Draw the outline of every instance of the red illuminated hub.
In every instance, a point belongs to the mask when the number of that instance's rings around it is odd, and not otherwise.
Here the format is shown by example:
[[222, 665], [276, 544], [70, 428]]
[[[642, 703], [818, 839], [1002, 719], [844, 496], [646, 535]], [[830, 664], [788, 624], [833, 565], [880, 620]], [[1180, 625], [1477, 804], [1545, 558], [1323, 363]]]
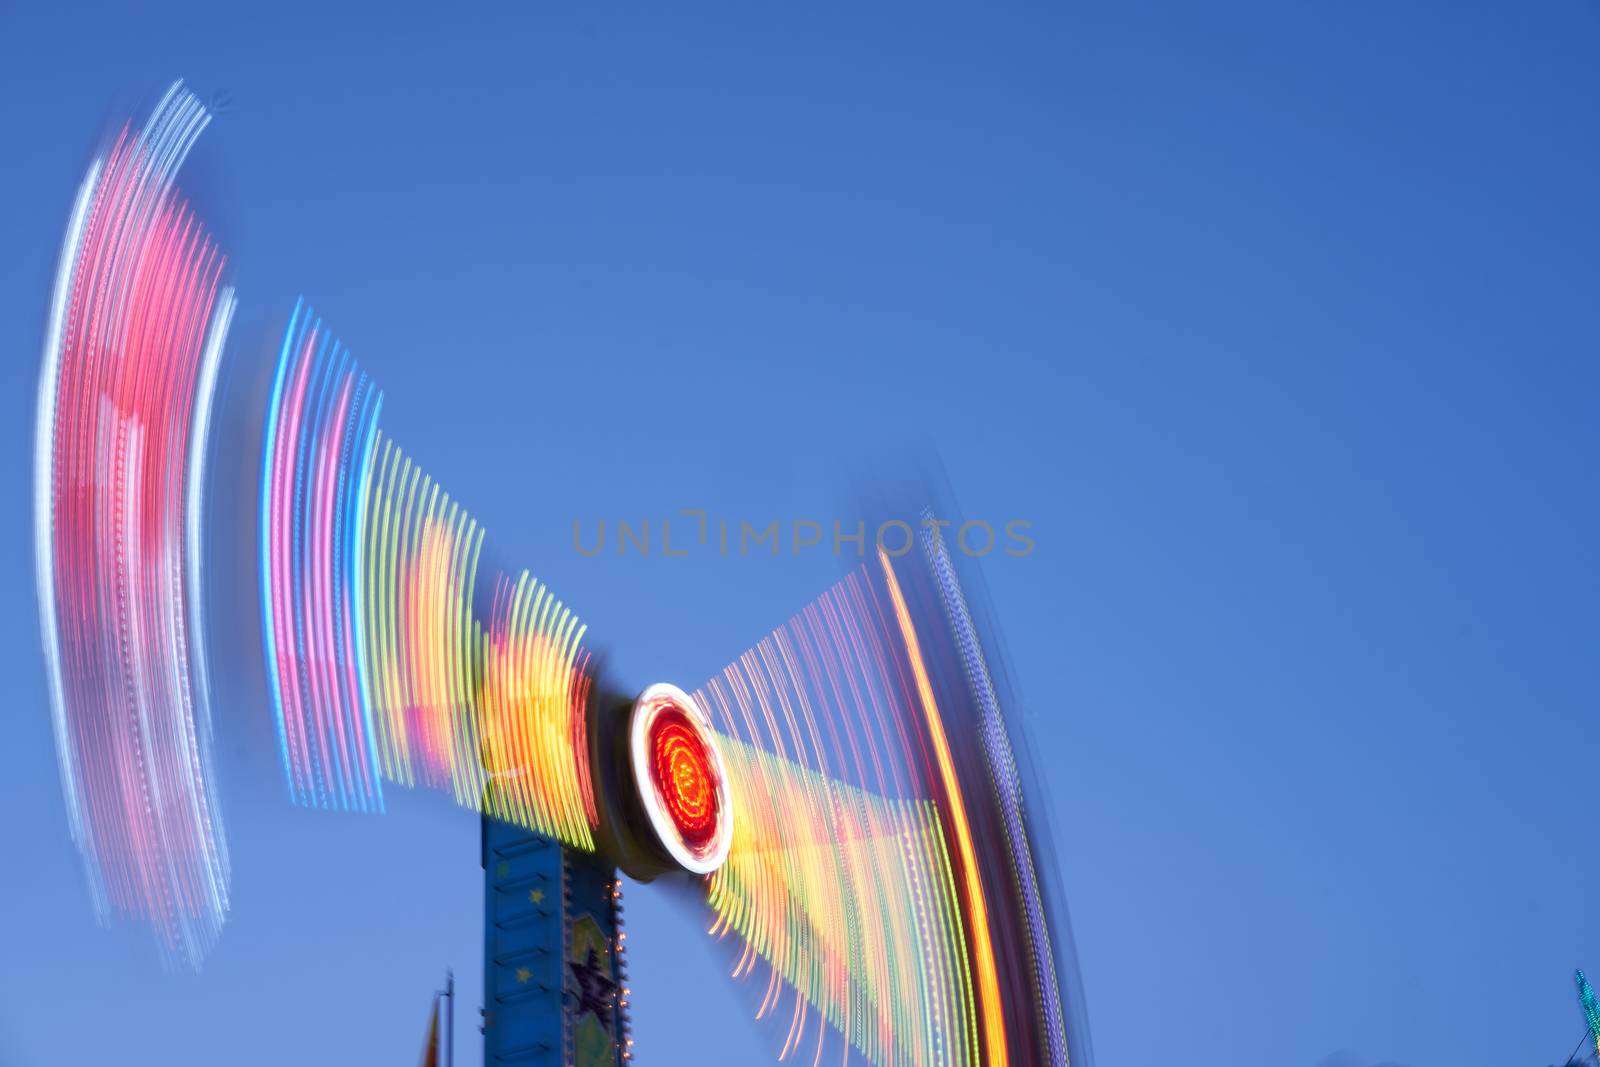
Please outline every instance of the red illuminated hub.
[[705, 714], [687, 694], [673, 686], [660, 684], [649, 687], [635, 702], [630, 727], [631, 761], [635, 785], [657, 841], [671, 859], [692, 873], [707, 874], [717, 869], [726, 858], [731, 840], [731, 824], [726, 771]]
[[649, 732], [652, 782], [683, 839], [692, 848], [704, 848], [714, 836], [720, 814], [715, 789], [717, 778], [707, 747], [687, 715], [676, 707], [668, 707], [656, 716]]

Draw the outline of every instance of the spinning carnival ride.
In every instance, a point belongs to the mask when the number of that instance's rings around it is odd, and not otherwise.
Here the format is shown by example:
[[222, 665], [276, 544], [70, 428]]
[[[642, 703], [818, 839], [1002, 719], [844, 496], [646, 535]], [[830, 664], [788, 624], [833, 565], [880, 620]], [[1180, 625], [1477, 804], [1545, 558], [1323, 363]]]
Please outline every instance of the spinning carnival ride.
[[[657, 683], [635, 694], [597, 667], [576, 614], [526, 571], [502, 567], [478, 524], [381, 427], [383, 396], [321, 319], [301, 303], [288, 315], [261, 430], [258, 547], [261, 644], [281, 765], [291, 800], [313, 807], [381, 813], [387, 789], [427, 786], [482, 814], [485, 879], [485, 1063], [615, 1064], [631, 1058], [618, 874], [690, 885], [705, 901], [711, 936], [731, 948], [733, 979], [753, 983], [782, 1059], [883, 1064], [1088, 1064], [1091, 1054], [1065, 913], [1007, 718], [1017, 705], [938, 526], [929, 523], [903, 545], [879, 546], [832, 588], [692, 692]], [[207, 461], [213, 396], [235, 301], [221, 254], [176, 189], [175, 175], [210, 115], [181, 85], [173, 85], [141, 129], [127, 128], [92, 164], [72, 210], [49, 317], [39, 400], [36, 511], [39, 600], [57, 749], [71, 827], [99, 910], [148, 921], [168, 957], [197, 968], [224, 926], [230, 877], [212, 750], [207, 569]]]

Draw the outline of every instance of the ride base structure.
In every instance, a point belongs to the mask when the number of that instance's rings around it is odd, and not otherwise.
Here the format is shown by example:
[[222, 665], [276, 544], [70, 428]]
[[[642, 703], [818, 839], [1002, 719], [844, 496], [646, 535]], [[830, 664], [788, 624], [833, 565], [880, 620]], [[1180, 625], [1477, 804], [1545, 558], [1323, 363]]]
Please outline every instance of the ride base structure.
[[518, 1065], [534, 1067], [621, 1067], [631, 1061], [619, 878], [617, 871], [598, 855], [567, 848], [552, 839], [486, 815], [482, 818], [482, 860], [485, 876], [484, 999], [482, 1027], [485, 1066]]

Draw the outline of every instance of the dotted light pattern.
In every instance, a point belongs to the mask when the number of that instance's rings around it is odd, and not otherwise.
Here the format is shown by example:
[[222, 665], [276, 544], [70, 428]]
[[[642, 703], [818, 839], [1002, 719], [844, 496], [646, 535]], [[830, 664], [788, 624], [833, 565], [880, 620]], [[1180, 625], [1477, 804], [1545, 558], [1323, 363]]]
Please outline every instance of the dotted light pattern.
[[590, 683], [579, 620], [529, 574], [479, 573], [484, 534], [473, 519], [377, 428], [382, 399], [350, 356], [303, 304], [297, 304], [284, 338], [269, 407], [264, 455], [261, 549], [265, 652], [282, 760], [291, 795], [301, 804], [355, 810], [382, 810], [384, 781], [448, 789], [466, 807], [483, 805], [489, 776], [497, 777], [497, 788], [487, 792], [490, 814], [591, 851], [596, 812], [588, 766], [585, 711]]
[[954, 781], [941, 779], [924, 740], [932, 735], [925, 715], [937, 716], [914, 643], [907, 642], [889, 560], [882, 558], [881, 584], [867, 567], [852, 574], [732, 664], [695, 695], [726, 734], [718, 741], [728, 768], [735, 831], [728, 862], [708, 880], [713, 934], [743, 941], [733, 975], [748, 978], [764, 960], [768, 977], [757, 1015], [780, 1020], [783, 1059], [812, 1047], [817, 1062], [838, 1034], [869, 1063], [886, 1064], [1005, 1063], [1006, 1049], [982, 899], [963, 880], [970, 870], [935, 798]]
[[1582, 970], [1575, 971], [1575, 976], [1581, 1007], [1590, 1030], [1590, 1037], [1596, 1048], [1597, 1055], [1600, 1055], [1600, 1002]]
[[1006, 852], [1011, 861], [1010, 874], [1016, 886], [1037, 985], [1038, 1012], [1043, 1024], [1047, 1062], [1054, 1067], [1068, 1064], [1069, 1054], [1061, 991], [1058, 984], [1052, 942], [1045, 916], [1044, 901], [1024, 820], [1024, 794], [1011, 743], [1003, 721], [998, 694], [948, 549], [932, 524], [924, 522], [921, 541], [967, 682], [981, 714], [980, 733], [984, 754], [1005, 837]]
[[127, 126], [90, 167], [72, 211], [51, 303], [38, 402], [35, 495], [37, 585], [57, 753], [72, 835], [82, 855], [93, 899], [103, 921], [115, 913], [151, 923], [167, 960], [197, 966], [219, 932], [228, 906], [228, 860], [214, 782], [198, 536], [203, 500], [205, 446], [218, 361], [235, 304], [232, 290], [221, 284], [224, 259], [175, 186], [175, 176], [210, 116], [192, 94], [175, 82], [138, 132]]

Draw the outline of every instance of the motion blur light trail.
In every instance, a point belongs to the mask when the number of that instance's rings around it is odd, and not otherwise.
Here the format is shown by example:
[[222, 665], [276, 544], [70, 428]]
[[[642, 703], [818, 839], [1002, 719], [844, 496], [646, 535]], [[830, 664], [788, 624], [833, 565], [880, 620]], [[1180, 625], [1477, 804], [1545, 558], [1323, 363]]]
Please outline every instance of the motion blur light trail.
[[961, 1064], [982, 1062], [973, 964], [939, 813], [930, 795], [917, 742], [909, 664], [898, 640], [885, 590], [865, 568], [852, 574], [708, 683], [697, 697], [718, 716], [730, 739], [723, 742], [738, 803], [734, 844], [728, 862], [710, 881], [709, 901], [717, 916], [712, 933], [736, 932], [745, 943], [734, 977], [750, 974], [758, 954], [770, 963], [770, 978], [757, 1015], [778, 1014], [782, 979], [795, 990], [779, 1058], [788, 1058], [812, 1028], [820, 1058], [831, 1025], [871, 1063]]
[[[579, 619], [530, 574], [496, 567], [479, 524], [382, 431], [383, 395], [304, 302], [295, 304], [277, 354], [263, 430], [258, 540], [262, 647], [279, 754], [290, 796], [302, 806], [381, 812], [388, 784], [450, 791], [457, 803], [605, 858], [593, 868], [638, 876], [685, 878], [706, 896], [713, 935], [729, 942], [737, 980], [763, 975], [757, 1017], [773, 1020], [782, 1057], [892, 1065], [1089, 1064], [1085, 1014], [1040, 812], [1007, 725], [1013, 699], [935, 525], [895, 557], [882, 550], [691, 695], [659, 682], [630, 702], [598, 686]], [[235, 305], [218, 250], [176, 191], [173, 178], [210, 117], [180, 83], [167, 92], [142, 130], [126, 129], [92, 164], [73, 209], [54, 290], [39, 394], [36, 487], [37, 580], [57, 751], [71, 825], [99, 912], [148, 919], [170, 956], [196, 966], [218, 934], [228, 906], [228, 864], [214, 782], [201, 568], [206, 445], [219, 361]], [[1600, 1014], [1580, 975], [1591, 1023]]]
[[382, 795], [377, 770], [377, 741], [362, 689], [367, 680], [357, 664], [366, 644], [359, 639], [361, 599], [352, 595], [351, 580], [361, 569], [360, 513], [371, 456], [375, 444], [381, 397], [332, 338], [309, 327], [297, 307], [277, 370], [268, 415], [263, 480], [270, 501], [287, 501], [291, 507], [263, 507], [263, 626], [279, 739], [292, 793], [298, 802], [354, 808], [381, 807]]
[[116, 913], [149, 920], [168, 955], [196, 966], [219, 932], [228, 904], [228, 861], [214, 783], [200, 572], [205, 443], [218, 362], [235, 304], [232, 290], [220, 283], [225, 261], [174, 185], [175, 175], [210, 117], [197, 99], [176, 82], [138, 132], [128, 126], [91, 165], [72, 210], [51, 304], [38, 403], [35, 498], [37, 584], [56, 745], [72, 835], [83, 856], [92, 896], [103, 920]]
[[[594, 849], [595, 803], [588, 768], [585, 711], [590, 685], [579, 620], [527, 573], [480, 575], [483, 534], [473, 519], [379, 430], [382, 398], [346, 351], [303, 304], [297, 304], [285, 333], [269, 404], [263, 462], [261, 551], [263, 635], [281, 756], [292, 795], [301, 804], [352, 810], [382, 810], [382, 781], [451, 789], [458, 803], [476, 808], [487, 801], [491, 814], [587, 850]], [[485, 784], [492, 774], [500, 780], [485, 802]]]
[[[695, 698], [717, 716], [735, 804], [735, 834], [728, 862], [707, 882], [713, 936], [739, 939], [734, 978], [747, 978], [764, 959], [769, 976], [756, 1013], [780, 1020], [780, 1060], [810, 1049], [812, 1061], [848, 1062], [852, 1051], [874, 1064], [1069, 1063], [1069, 1036], [1087, 1050], [1086, 1034], [1069, 1035], [1034, 857], [1028, 850], [1020, 781], [975, 627], [942, 543], [926, 539], [923, 559], [892, 560], [886, 553], [851, 574], [708, 683]], [[978, 731], [988, 747], [976, 755]]]
[[[709, 900], [715, 915], [713, 935], [738, 934], [744, 946], [732, 973], [736, 979], [752, 974], [759, 957], [771, 965], [757, 1016], [780, 1018], [784, 1029], [781, 1059], [801, 1048], [813, 1028], [819, 1055], [832, 1026], [872, 1063], [979, 1063], [972, 1022], [974, 1013], [959, 914], [936, 812], [930, 802], [893, 802], [729, 738], [722, 741], [735, 795], [748, 800], [738, 809], [738, 829], [728, 863], [709, 880]], [[795, 991], [785, 1017], [780, 979]]]
[[[950, 556], [937, 539], [924, 539], [921, 554], [894, 559], [881, 552], [690, 696], [654, 685], [635, 702], [629, 744], [641, 802], [674, 869], [701, 878], [716, 936], [733, 938], [739, 980], [767, 966], [757, 1016], [779, 1020], [781, 1055], [884, 1064], [1068, 1063], [1070, 1040], [1020, 782], [995, 684]], [[261, 532], [263, 634], [284, 769], [297, 802], [349, 810], [381, 810], [384, 782], [451, 789], [457, 801], [588, 851], [608, 847], [588, 738], [607, 701], [594, 695], [578, 619], [525, 572], [514, 576], [483, 564], [483, 531], [378, 426], [383, 401], [345, 350], [306, 307], [297, 304], [284, 338], [267, 414]]]
[[[881, 552], [688, 698], [669, 686], [650, 687], [637, 701], [629, 739], [643, 807], [678, 870], [702, 876], [716, 936], [736, 939], [735, 978], [748, 978], [767, 963], [757, 1016], [779, 1020], [782, 1058], [803, 1053], [882, 1064], [1068, 1063], [1068, 1035], [1017, 774], [995, 685], [948, 553], [937, 540], [924, 540], [922, 555], [894, 560]], [[483, 531], [378, 428], [382, 400], [345, 350], [304, 306], [296, 306], [284, 338], [269, 406], [263, 462], [262, 553], [263, 632], [285, 773], [299, 803], [356, 810], [380, 810], [384, 781], [449, 789], [460, 802], [591, 852], [603, 838], [588, 738], [596, 706], [578, 620], [526, 572], [514, 577], [483, 565]]]
[[996, 688], [947, 546], [934, 527], [925, 523], [921, 540], [944, 615], [954, 640], [969, 691], [975, 699], [980, 739], [998, 809], [1007, 852], [1013, 857], [1013, 874], [1025, 922], [1026, 948], [1034, 972], [1048, 978], [1039, 983], [1045, 1039], [1051, 1063], [1064, 1062], [1068, 1054], [1063, 1012], [1050, 933], [1045, 916], [1044, 898], [1025, 824], [1023, 787], [1001, 712]]

